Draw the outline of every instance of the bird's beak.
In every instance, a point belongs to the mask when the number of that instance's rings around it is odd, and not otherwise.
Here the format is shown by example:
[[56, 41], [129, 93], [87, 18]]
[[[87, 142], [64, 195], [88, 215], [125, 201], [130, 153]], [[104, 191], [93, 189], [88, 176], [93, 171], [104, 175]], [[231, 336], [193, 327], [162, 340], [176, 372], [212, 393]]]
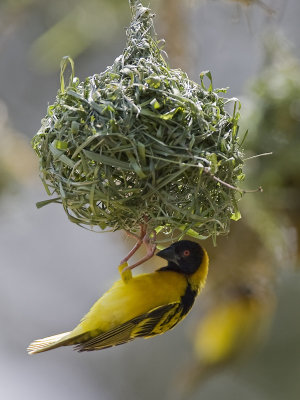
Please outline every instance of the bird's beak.
[[158, 256], [166, 260], [174, 263], [177, 265], [179, 265], [179, 259], [177, 255], [173, 246], [171, 246], [167, 248], [162, 250], [155, 254]]

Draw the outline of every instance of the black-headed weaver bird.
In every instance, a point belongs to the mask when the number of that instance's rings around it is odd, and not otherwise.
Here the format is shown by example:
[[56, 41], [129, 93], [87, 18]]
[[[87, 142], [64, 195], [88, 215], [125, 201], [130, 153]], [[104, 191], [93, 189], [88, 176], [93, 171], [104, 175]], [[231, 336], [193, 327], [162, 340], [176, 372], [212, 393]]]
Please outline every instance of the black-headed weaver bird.
[[191, 395], [198, 385], [232, 363], [246, 359], [266, 340], [275, 311], [276, 301], [272, 286], [251, 286], [247, 284], [241, 284], [237, 286], [229, 289], [223, 299], [218, 301], [213, 306], [209, 307], [195, 327], [193, 331], [193, 340], [195, 359], [192, 366], [183, 368], [178, 379], [177, 392], [182, 392], [185, 398]]
[[125, 343], [139, 337], [146, 338], [161, 334], [171, 329], [186, 316], [192, 307], [196, 297], [204, 285], [207, 277], [209, 260], [206, 251], [197, 243], [185, 240], [174, 243], [169, 247], [157, 253], [158, 256], [168, 261], [167, 265], [152, 273], [142, 274], [132, 277], [126, 263], [121, 266], [125, 271], [122, 279], [117, 281], [92, 307], [72, 331], [37, 340], [30, 344], [27, 350], [30, 355], [63, 346], [74, 346], [74, 349], [81, 352], [86, 351], [98, 350]]

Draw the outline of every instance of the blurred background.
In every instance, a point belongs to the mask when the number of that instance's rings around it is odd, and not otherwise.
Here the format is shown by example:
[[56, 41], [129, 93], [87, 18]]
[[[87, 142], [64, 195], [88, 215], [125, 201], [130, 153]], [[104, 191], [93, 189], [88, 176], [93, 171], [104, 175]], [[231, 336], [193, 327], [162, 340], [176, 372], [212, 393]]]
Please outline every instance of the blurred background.
[[[295, 0], [152, 0], [146, 3], [156, 14], [155, 24], [158, 35], [166, 40], [165, 49], [172, 67], [185, 69], [190, 77], [198, 82], [200, 71], [211, 69], [214, 87], [230, 87], [228, 96], [240, 98], [242, 103], [240, 137], [248, 130], [245, 142], [246, 174], [245, 188], [264, 187], [264, 193], [248, 194], [241, 200], [242, 220], [232, 223], [231, 235], [219, 239], [215, 248], [209, 239], [204, 244], [210, 253], [211, 265], [207, 286], [184, 322], [169, 333], [149, 340], [139, 340], [119, 347], [98, 352], [78, 354], [67, 348], [31, 357], [26, 354], [26, 347], [32, 340], [71, 329], [101, 294], [118, 278], [117, 264], [133, 243], [120, 232], [96, 234], [70, 223], [59, 204], [37, 210], [34, 203], [47, 198], [38, 176], [38, 163], [30, 143], [59, 87], [59, 64], [62, 56], [69, 55], [75, 59], [75, 73], [81, 79], [102, 71], [122, 52], [125, 44], [125, 28], [130, 22], [128, 0], [0, 0], [0, 274], [1, 354], [0, 371], [2, 379], [0, 390], [1, 398], [18, 399], [133, 399], [173, 399], [180, 398], [264, 400], [300, 399], [300, 318], [298, 305], [300, 301], [299, 251], [300, 219], [300, 60], [299, 29], [300, 2]], [[139, 270], [149, 271], [160, 264], [154, 259]], [[269, 151], [272, 155], [255, 157]]]

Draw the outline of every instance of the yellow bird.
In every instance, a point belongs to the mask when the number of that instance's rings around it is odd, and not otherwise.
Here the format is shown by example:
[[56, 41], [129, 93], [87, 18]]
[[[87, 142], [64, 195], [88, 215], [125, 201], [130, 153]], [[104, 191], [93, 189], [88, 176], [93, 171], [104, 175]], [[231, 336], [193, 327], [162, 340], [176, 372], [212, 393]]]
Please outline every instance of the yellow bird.
[[123, 279], [116, 282], [92, 307], [77, 326], [71, 331], [37, 340], [30, 344], [27, 350], [29, 354], [33, 354], [53, 349], [58, 347], [72, 345], [78, 352], [98, 350], [125, 343], [139, 337], [146, 338], [164, 333], [172, 328], [185, 317], [193, 305], [195, 299], [204, 285], [207, 277], [209, 260], [206, 251], [197, 243], [182, 239], [156, 254], [169, 262], [166, 266], [152, 273], [142, 274], [127, 280]]
[[270, 298], [264, 294], [258, 293], [246, 286], [237, 287], [235, 293], [233, 293], [231, 299], [223, 304], [219, 304], [217, 308], [213, 310], [200, 322], [196, 331], [195, 340], [195, 350], [199, 360], [203, 361], [208, 365], [212, 365], [221, 364], [226, 361], [247, 350], [257, 343], [262, 337], [267, 325], [270, 307], [273, 310], [273, 300], [270, 304]]
[[209, 308], [197, 325], [194, 334], [194, 349], [196, 361], [193, 367], [184, 369], [184, 373], [181, 376], [180, 389], [186, 394], [191, 394], [198, 384], [228, 365], [232, 362], [251, 354], [259, 345], [263, 343], [267, 335], [273, 316], [275, 308], [275, 299], [273, 291], [269, 288], [264, 288], [252, 287], [245, 285], [241, 285], [232, 289], [222, 301], [218, 301], [213, 307]]

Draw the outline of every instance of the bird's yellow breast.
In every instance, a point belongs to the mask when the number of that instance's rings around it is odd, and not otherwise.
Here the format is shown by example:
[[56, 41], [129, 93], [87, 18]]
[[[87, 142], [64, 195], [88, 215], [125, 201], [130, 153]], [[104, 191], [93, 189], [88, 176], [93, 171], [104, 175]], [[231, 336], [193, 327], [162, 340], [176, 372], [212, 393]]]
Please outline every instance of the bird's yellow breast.
[[185, 275], [170, 271], [159, 271], [149, 274], [142, 274], [132, 278], [129, 282], [125, 283], [121, 280], [117, 281], [92, 307], [88, 313], [84, 316], [80, 323], [72, 332], [72, 336], [95, 330], [106, 331], [115, 327], [139, 315], [141, 315], [159, 306], [179, 301], [184, 294], [187, 286], [187, 279]]

